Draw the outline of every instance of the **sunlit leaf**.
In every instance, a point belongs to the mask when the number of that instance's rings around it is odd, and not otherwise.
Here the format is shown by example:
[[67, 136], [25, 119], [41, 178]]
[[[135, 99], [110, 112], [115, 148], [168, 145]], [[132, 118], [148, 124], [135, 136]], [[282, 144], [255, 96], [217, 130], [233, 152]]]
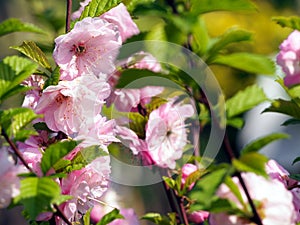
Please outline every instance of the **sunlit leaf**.
[[296, 119], [300, 119], [300, 108], [297, 103], [296, 104], [294, 100], [290, 100], [278, 99], [273, 101], [271, 106], [264, 110], [263, 112], [275, 112], [280, 113], [294, 117]]
[[274, 17], [271, 19], [281, 26], [284, 27], [292, 28], [294, 30], [300, 30], [300, 18], [296, 16], [288, 17], [278, 16], [280, 17]]
[[56, 67], [53, 71], [50, 76], [45, 82], [44, 89], [48, 87], [49, 86], [53, 85], [57, 85], [59, 83], [60, 75], [60, 68], [58, 67]]
[[110, 212], [103, 216], [103, 218], [95, 225], [106, 225], [117, 219], [123, 219], [125, 218], [121, 215], [119, 210], [115, 208], [116, 209], [114, 209]]
[[150, 221], [156, 224], [161, 225], [170, 225], [171, 223], [170, 219], [167, 216], [159, 214], [160, 213], [148, 213], [144, 215], [141, 218], [141, 219]]
[[10, 18], [6, 20], [5, 20], [1, 23], [0, 24], [0, 36], [15, 32], [32, 32], [36, 33], [45, 34], [44, 30], [30, 23], [27, 23], [23, 22], [16, 18]]
[[80, 20], [87, 17], [95, 17], [100, 16], [100, 15], [114, 7], [120, 3], [120, 0], [92, 0], [84, 9], [80, 17]]

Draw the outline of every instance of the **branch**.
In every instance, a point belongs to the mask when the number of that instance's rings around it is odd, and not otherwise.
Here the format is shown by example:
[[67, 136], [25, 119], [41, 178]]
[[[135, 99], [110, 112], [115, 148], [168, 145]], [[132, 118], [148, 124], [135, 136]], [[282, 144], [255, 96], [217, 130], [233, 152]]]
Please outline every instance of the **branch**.
[[67, 219], [67, 218], [63, 212], [59, 209], [58, 205], [55, 204], [53, 205], [56, 210], [56, 213], [55, 214], [61, 218], [62, 218], [62, 219], [66, 224], [71, 225], [73, 224]]
[[67, 34], [70, 30], [71, 12], [72, 14], [72, 0], [67, 0], [67, 4], [66, 17], [66, 32]]

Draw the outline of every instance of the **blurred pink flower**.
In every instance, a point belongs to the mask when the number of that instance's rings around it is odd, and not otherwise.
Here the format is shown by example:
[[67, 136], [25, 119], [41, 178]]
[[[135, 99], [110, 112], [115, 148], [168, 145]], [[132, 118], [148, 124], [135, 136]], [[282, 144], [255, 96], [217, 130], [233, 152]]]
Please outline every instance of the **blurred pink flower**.
[[199, 224], [203, 222], [208, 219], [209, 215], [209, 212], [205, 211], [196, 211], [190, 214], [188, 214], [188, 219], [189, 221], [194, 223]]
[[[110, 159], [108, 155], [103, 157], [98, 157], [84, 168], [77, 170], [71, 172], [67, 177], [62, 179], [61, 186], [62, 194], [71, 195], [73, 198], [62, 204], [60, 207], [68, 219], [72, 222], [78, 221], [82, 215], [86, 213], [89, 208], [93, 207], [95, 199], [99, 199], [103, 195], [107, 189], [108, 185], [108, 179], [110, 172]], [[59, 224], [65, 224], [61, 219], [57, 218]]]
[[[291, 193], [286, 189], [282, 183], [276, 180], [269, 180], [255, 174], [251, 173], [242, 173], [243, 178], [250, 195], [255, 202], [258, 202], [257, 209], [258, 213], [261, 218], [264, 225], [290, 225], [295, 224], [296, 215], [295, 214], [294, 207], [292, 203], [293, 198]], [[240, 225], [251, 224], [250, 220], [246, 218], [242, 218], [235, 215], [229, 215], [225, 213], [211, 213], [209, 219], [210, 225], [233, 225], [231, 224]], [[229, 200], [235, 203], [239, 208], [243, 210], [242, 205], [235, 196], [225, 184], [222, 184], [218, 190], [217, 194], [220, 198], [224, 198]], [[245, 203], [247, 203], [247, 199], [245, 194], [242, 189], [241, 186], [236, 177], [231, 179], [238, 185], [242, 196]]]
[[83, 129], [91, 127], [95, 123], [94, 118], [101, 110], [101, 108], [104, 103], [104, 99], [108, 97], [110, 93], [110, 86], [105, 81], [98, 79], [94, 76], [82, 76], [84, 77], [79, 77], [71, 81], [60, 81], [58, 85], [54, 86], [50, 86], [45, 89], [40, 99], [36, 108], [36, 113], [44, 114], [44, 120], [49, 128], [54, 131], [61, 131], [69, 135], [70, 135]]
[[[182, 176], [181, 183], [182, 187], [185, 185], [187, 177], [194, 172], [198, 170], [198, 167], [196, 165], [189, 163], [185, 164], [184, 164], [181, 170], [182, 172]], [[194, 183], [190, 185], [189, 190], [193, 189]]]
[[162, 105], [158, 108], [150, 113], [148, 121], [146, 127], [146, 141], [148, 148], [148, 152], [154, 162], [157, 166], [164, 167], [168, 167], [174, 169], [176, 164], [175, 161], [181, 157], [183, 153], [183, 149], [188, 142], [187, 135], [187, 131], [185, 121], [185, 119], [192, 116], [194, 112], [194, 108], [190, 104], [183, 105], [173, 104], [171, 101]]
[[16, 175], [20, 172], [20, 168], [18, 166], [14, 165], [14, 161], [12, 157], [8, 154], [7, 150], [2, 148], [1, 150], [0, 148], [0, 181], [1, 185], [0, 192], [0, 209], [8, 207], [10, 203], [12, 198], [16, 197], [20, 192], [19, 189], [20, 185], [20, 181], [18, 176]]
[[284, 82], [286, 86], [291, 86], [300, 83], [300, 63], [299, 65], [300, 59], [300, 32], [296, 30], [290, 34], [286, 40], [284, 40], [280, 46], [280, 51], [278, 55], [277, 56], [277, 64], [281, 66], [286, 76], [284, 78]]
[[38, 101], [41, 96], [41, 94], [44, 83], [43, 77], [38, 75], [31, 75], [28, 79], [23, 82], [23, 85], [33, 88], [31, 90], [27, 91], [23, 102], [22, 107], [31, 108], [31, 109], [35, 109], [36, 106]]
[[124, 42], [129, 38], [139, 33], [139, 30], [137, 26], [133, 21], [126, 7], [123, 3], [120, 3], [119, 5], [111, 9], [100, 16], [101, 19], [105, 19], [107, 21], [116, 25], [117, 26], [121, 36], [122, 40], [122, 42]]
[[86, 74], [92, 74], [98, 76], [105, 76], [113, 72], [115, 68], [115, 59], [118, 53], [118, 50], [121, 45], [120, 35], [115, 25], [99, 18], [93, 18], [87, 17], [81, 21], [77, 22], [72, 30], [68, 33], [60, 36], [55, 39], [55, 48], [53, 54], [54, 59], [60, 68], [61, 76], [61, 80], [72, 80], [77, 77]]
[[73, 20], [79, 19], [81, 15], [81, 14], [83, 11], [86, 5], [87, 6], [90, 2], [92, 0], [85, 0], [81, 2], [80, 3], [80, 8], [76, 11], [72, 13], [71, 18]]
[[295, 208], [295, 212], [297, 217], [296, 222], [300, 222], [300, 193], [299, 182], [290, 178], [289, 177], [289, 172], [280, 165], [274, 160], [269, 160], [266, 165], [266, 171], [270, 177], [272, 179], [277, 180], [284, 184], [285, 188], [289, 190], [290, 190], [293, 196], [293, 203]]

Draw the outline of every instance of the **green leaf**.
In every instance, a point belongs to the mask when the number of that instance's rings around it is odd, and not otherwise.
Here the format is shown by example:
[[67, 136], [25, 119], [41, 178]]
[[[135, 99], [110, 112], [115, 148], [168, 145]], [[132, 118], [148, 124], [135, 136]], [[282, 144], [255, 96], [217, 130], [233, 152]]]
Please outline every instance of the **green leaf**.
[[20, 194], [21, 195], [17, 196], [18, 202], [22, 203], [26, 212], [27, 212], [30, 217], [30, 219], [35, 220], [40, 213], [49, 211], [53, 211], [51, 205], [55, 199], [60, 196], [60, 188], [58, 184], [53, 180], [49, 178], [45, 177], [28, 177], [30, 178], [25, 178], [20, 181], [21, 185], [20, 186]]
[[267, 175], [265, 171], [265, 164], [268, 160], [269, 159], [265, 156], [261, 154], [254, 152], [249, 152], [251, 153], [244, 154], [238, 159], [233, 159], [232, 163], [235, 168], [239, 171], [247, 172], [251, 172], [267, 177]]
[[292, 125], [296, 125], [300, 124], [300, 119], [296, 119], [292, 118], [287, 120], [280, 125], [284, 126]]
[[206, 209], [210, 207], [214, 199], [215, 193], [220, 185], [222, 184], [225, 178], [228, 174], [229, 172], [228, 168], [222, 168], [209, 173], [204, 176], [198, 181], [193, 189], [188, 195], [190, 199], [195, 201], [195, 204], [192, 205], [191, 210], [193, 211], [197, 210]]
[[99, 16], [112, 8], [118, 5], [121, 1], [119, 0], [92, 0], [84, 9], [80, 17], [80, 21], [81, 20], [87, 17], [95, 17]]
[[241, 118], [236, 117], [232, 118], [228, 118], [226, 121], [227, 125], [234, 127], [238, 129], [241, 129], [244, 125], [244, 120]]
[[249, 0], [233, 0], [235, 1], [229, 0], [221, 0], [223, 1], [217, 0], [201, 0], [201, 2], [198, 1], [200, 0], [192, 0], [190, 1], [191, 5], [191, 12], [196, 15], [210, 12], [215, 11], [256, 11], [256, 6]]
[[252, 33], [242, 29], [234, 28], [229, 28], [225, 33], [218, 37], [210, 47], [210, 50], [209, 48], [208, 53], [210, 57], [215, 55], [221, 50], [228, 45], [232, 43], [244, 41], [248, 41], [252, 39]]
[[300, 174], [290, 174], [289, 176], [290, 178], [295, 180], [300, 181]]
[[32, 41], [25, 41], [19, 46], [12, 46], [11, 48], [19, 51], [36, 62], [44, 68], [51, 72], [51, 66], [46, 57], [46, 56], [38, 46]]
[[272, 133], [274, 134], [267, 135], [258, 139], [253, 141], [245, 146], [241, 151], [241, 155], [246, 154], [250, 152], [256, 152], [263, 148], [265, 146], [272, 142], [280, 139], [284, 139], [289, 137], [289, 135], [281, 133]]
[[82, 225], [90, 225], [90, 216], [92, 208], [88, 210], [83, 217], [83, 222], [84, 224]]
[[51, 74], [51, 75], [45, 82], [44, 89], [48, 87], [49, 86], [53, 85], [57, 85], [59, 83], [60, 75], [60, 68], [58, 67], [56, 67]]
[[300, 18], [296, 16], [288, 17], [278, 16], [280, 17], [274, 17], [271, 19], [281, 26], [284, 27], [292, 28], [294, 30], [300, 30]]
[[6, 97], [11, 96], [11, 92], [13, 91], [15, 95], [19, 91], [24, 91], [24, 89], [22, 88], [18, 88], [22, 82], [36, 71], [37, 67], [37, 65], [31, 61], [27, 59], [16, 56], [11, 56], [4, 58], [0, 63], [0, 102], [4, 100]]
[[141, 218], [141, 219], [150, 221], [156, 224], [161, 225], [170, 225], [171, 223], [170, 219], [166, 216], [162, 215], [158, 213], [148, 213], [144, 215]]
[[103, 218], [95, 225], [106, 225], [113, 221], [117, 219], [123, 219], [125, 218], [121, 215], [119, 210], [115, 208], [116, 209], [114, 209], [110, 212], [103, 216]]
[[227, 117], [230, 118], [234, 117], [246, 111], [251, 109], [261, 103], [267, 100], [267, 98], [262, 88], [261, 89], [258, 85], [254, 84], [255, 85], [249, 86], [245, 89], [240, 91], [231, 98], [226, 101], [226, 103]]
[[32, 32], [36, 33], [45, 34], [44, 30], [43, 30], [32, 24], [23, 22], [18, 19], [14, 18], [10, 18], [10, 19], [5, 20], [1, 23], [0, 24], [0, 36], [15, 32]]
[[240, 191], [239, 188], [236, 183], [234, 183], [231, 177], [226, 177], [225, 182], [224, 182], [230, 190], [238, 200], [245, 210], [246, 206]]
[[293, 100], [289, 100], [277, 99], [272, 102], [272, 105], [263, 111], [264, 113], [267, 112], [275, 112], [285, 114], [295, 118], [296, 119], [300, 119], [300, 108], [297, 103]]
[[188, 176], [185, 181], [184, 187], [183, 188], [185, 192], [189, 189], [189, 187], [195, 183], [195, 182], [199, 180], [203, 173], [200, 172], [200, 170], [196, 170], [198, 171], [195, 171]]
[[227, 55], [220, 55], [213, 58], [211, 62], [206, 62], [209, 64], [216, 64], [228, 66], [237, 69], [247, 72], [256, 74], [273, 75], [275, 72], [275, 67], [273, 61], [265, 56], [257, 54], [251, 53], [247, 53], [243, 52], [241, 53], [234, 53]]
[[5, 131], [8, 135], [10, 137], [14, 138], [14, 140], [21, 140], [25, 139], [31, 135], [32, 134], [34, 134], [33, 131], [27, 130], [23, 130], [27, 125], [35, 119], [39, 118], [40, 116], [34, 113], [32, 109], [26, 108], [11, 108], [11, 109], [0, 111], [0, 125]]
[[176, 186], [176, 181], [173, 179], [169, 177], [164, 176], [162, 177], [164, 181], [170, 188], [174, 189]]
[[59, 160], [63, 158], [65, 156], [75, 148], [78, 142], [69, 140], [67, 141], [58, 142], [56, 143], [51, 145], [46, 149], [41, 161], [41, 168], [43, 173], [45, 174], [53, 167], [55, 167], [55, 164], [59, 162]]
[[198, 21], [195, 25], [192, 31], [192, 35], [193, 37], [191, 43], [192, 49], [201, 56], [202, 55], [207, 51], [208, 47], [209, 40], [210, 40], [208, 32], [206, 26], [205, 22], [202, 17], [198, 17]]
[[292, 165], [295, 164], [295, 163], [300, 161], [300, 157], [298, 157], [294, 159], [292, 163]]

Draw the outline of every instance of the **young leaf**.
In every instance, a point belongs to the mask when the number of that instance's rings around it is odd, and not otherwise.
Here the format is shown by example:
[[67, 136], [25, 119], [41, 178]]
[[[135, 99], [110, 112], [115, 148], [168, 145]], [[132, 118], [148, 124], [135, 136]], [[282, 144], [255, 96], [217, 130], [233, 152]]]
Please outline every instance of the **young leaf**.
[[236, 197], [240, 203], [243, 207], [245, 210], [246, 206], [240, 191], [236, 183], [234, 183], [231, 177], [226, 177], [225, 182], [224, 182], [230, 190]]
[[113, 221], [117, 219], [123, 219], [125, 218], [121, 215], [119, 210], [115, 208], [116, 209], [114, 209], [110, 212], [103, 216], [103, 218], [95, 225], [106, 225]]
[[241, 118], [236, 117], [232, 118], [228, 118], [226, 121], [227, 125], [234, 127], [238, 129], [241, 129], [244, 125], [244, 120]]
[[246, 154], [250, 152], [256, 152], [263, 148], [265, 146], [272, 142], [277, 140], [280, 139], [288, 138], [289, 136], [289, 135], [281, 133], [272, 133], [274, 134], [267, 135], [252, 142], [246, 145], [241, 151], [241, 155]]
[[252, 33], [245, 30], [234, 28], [229, 28], [225, 33], [218, 37], [209, 50], [209, 56], [211, 56], [215, 55], [222, 49], [228, 45], [232, 43], [251, 40], [252, 36]]
[[292, 125], [296, 125], [300, 124], [300, 119], [296, 119], [292, 118], [287, 120], [280, 125], [284, 126]]
[[38, 46], [32, 41], [25, 41], [19, 46], [12, 46], [11, 48], [19, 51], [36, 62], [44, 68], [51, 72], [52, 71], [51, 68], [50, 64], [47, 59], [46, 56]]
[[76, 147], [77, 143], [76, 141], [72, 141], [68, 140], [68, 141], [57, 142], [57, 143], [51, 145], [46, 149], [41, 161], [41, 168], [43, 173], [46, 174], [49, 170], [50, 169], [55, 166], [55, 164], [59, 162], [59, 160], [65, 156], [70, 152]]
[[59, 83], [60, 75], [60, 68], [58, 67], [56, 67], [51, 74], [51, 75], [45, 82], [44, 89], [48, 87], [49, 86], [53, 85], [57, 85]]
[[261, 154], [254, 152], [249, 152], [251, 153], [244, 154], [238, 159], [234, 159], [232, 162], [233, 166], [239, 171], [249, 172], [253, 172], [259, 175], [261, 175], [267, 177], [267, 175], [265, 171], [265, 164], [268, 160], [269, 159], [265, 156]]
[[290, 174], [289, 177], [290, 178], [295, 180], [300, 181], [300, 174]]
[[268, 58], [265, 56], [252, 53], [240, 52], [242, 53], [234, 53], [227, 55], [219, 55], [212, 59], [213, 60], [206, 63], [211, 64], [216, 64], [228, 66], [237, 69], [247, 72], [256, 74], [273, 75], [275, 72], [275, 67], [273, 61]]
[[295, 164], [295, 163], [300, 161], [300, 157], [298, 157], [294, 159], [292, 163], [292, 165]]
[[196, 184], [192, 191], [188, 195], [190, 199], [195, 201], [195, 203], [192, 210], [195, 211], [195, 210], [208, 209], [211, 205], [212, 202], [214, 198], [213, 198], [218, 188], [223, 182], [226, 176], [228, 175], [229, 171], [227, 168], [222, 168], [207, 174], [207, 175], [203, 176]]
[[25, 89], [21, 88], [17, 88], [23, 81], [36, 71], [37, 67], [37, 65], [31, 61], [27, 59], [16, 56], [10, 56], [5, 58], [0, 63], [0, 102], [4, 100], [7, 97], [11, 95], [10, 92], [13, 91], [15, 92], [13, 93], [17, 93], [17, 91], [22, 91]]
[[23, 22], [18, 19], [14, 18], [10, 18], [0, 23], [0, 36], [15, 32], [32, 32], [36, 33], [45, 34], [44, 30], [43, 30], [36, 26], [32, 24]]
[[14, 138], [14, 140], [20, 140], [30, 136], [33, 132], [34, 131], [24, 130], [24, 129], [27, 125], [35, 119], [36, 119], [41, 116], [34, 113], [31, 109], [25, 108], [11, 108], [11, 109], [0, 111], [0, 123], [1, 127], [5, 130], [8, 135], [9, 136]]
[[162, 177], [164, 181], [170, 188], [174, 189], [176, 186], [176, 181], [173, 179], [169, 177], [164, 176]]
[[291, 100], [278, 99], [273, 101], [271, 106], [263, 111], [264, 112], [275, 112], [285, 114], [293, 117], [297, 119], [300, 119], [300, 108], [296, 102], [293, 99]]
[[83, 217], [83, 225], [90, 225], [90, 216], [92, 208], [88, 210]]
[[114, 7], [120, 3], [120, 0], [92, 0], [84, 9], [80, 17], [80, 21], [81, 20], [87, 17], [95, 17], [100, 16], [100, 15]]
[[191, 12], [196, 15], [210, 12], [215, 11], [256, 11], [256, 6], [249, 0], [234, 0], [236, 1], [228, 0], [221, 0], [223, 1], [215, 0], [201, 0], [201, 2], [198, 1], [200, 0], [191, 0]]
[[255, 106], [267, 100], [267, 98], [262, 88], [261, 88], [255, 84], [251, 86], [250, 86], [243, 90], [238, 92], [238, 93], [231, 98], [226, 101], [226, 103], [227, 117], [230, 118], [234, 117], [253, 108]]
[[207, 50], [209, 42], [209, 35], [204, 21], [203, 18], [199, 17], [198, 16], [198, 21], [195, 25], [192, 31], [192, 35], [193, 37], [191, 43], [192, 49], [197, 53], [200, 55], [203, 55]]
[[274, 17], [271, 19], [281, 26], [284, 27], [292, 28], [294, 30], [300, 30], [300, 18], [296, 16], [288, 17], [278, 16], [280, 17]]
[[140, 218], [146, 220], [147, 220], [159, 225], [170, 225], [171, 223], [170, 219], [166, 216], [162, 215], [158, 213], [148, 213], [144, 215]]
[[26, 212], [27, 212], [30, 218], [31, 219], [35, 220], [38, 215], [43, 212], [52, 211], [51, 204], [55, 202], [53, 201], [60, 196], [60, 187], [55, 181], [50, 178], [44, 177], [30, 177], [28, 178], [21, 179], [20, 194], [18, 197], [17, 195], [18, 202], [22, 203]]

